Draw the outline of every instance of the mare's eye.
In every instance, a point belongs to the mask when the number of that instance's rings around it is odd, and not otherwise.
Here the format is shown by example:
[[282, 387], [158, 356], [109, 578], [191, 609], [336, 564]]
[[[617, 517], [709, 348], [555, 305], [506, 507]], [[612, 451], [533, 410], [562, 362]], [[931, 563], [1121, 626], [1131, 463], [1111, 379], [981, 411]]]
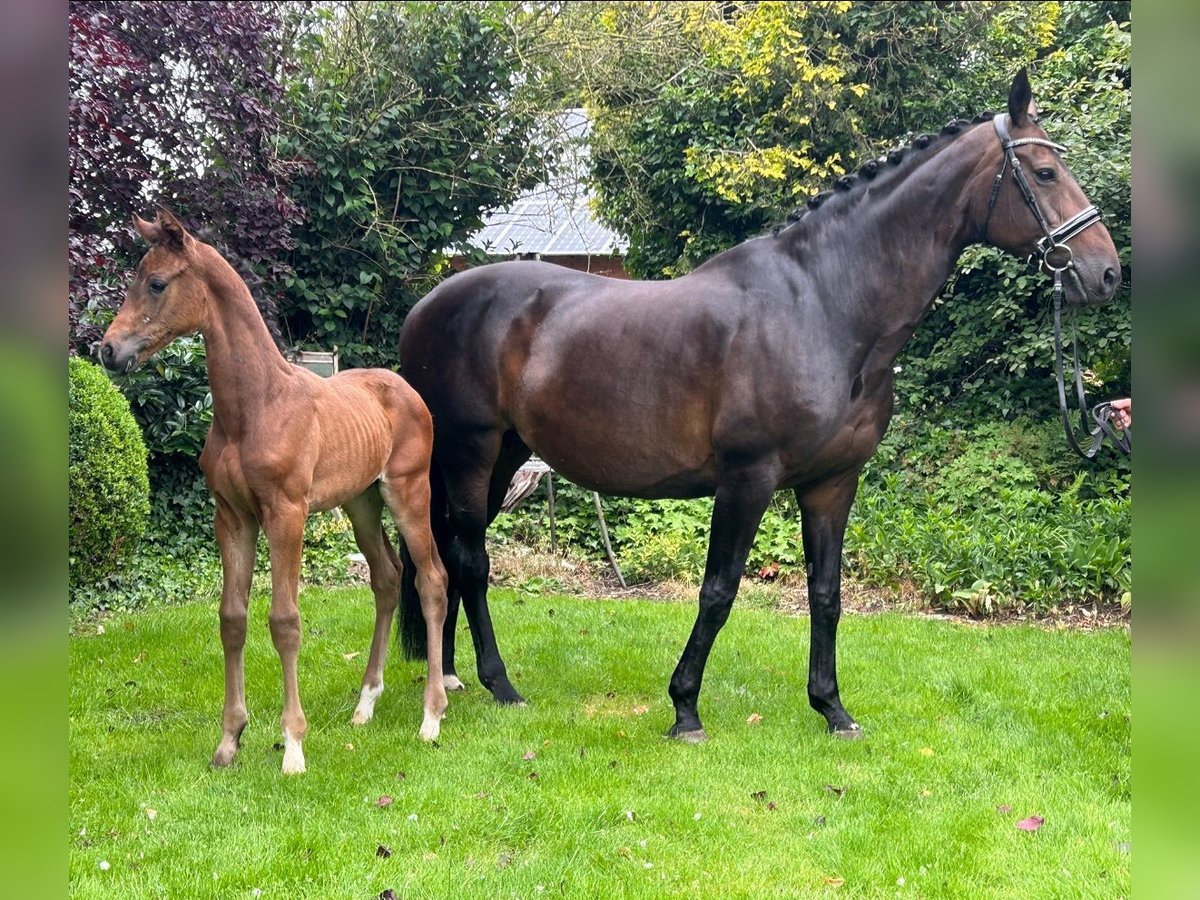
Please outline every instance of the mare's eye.
[[1053, 182], [1057, 177], [1054, 169], [1050, 168], [1043, 168], [1036, 170], [1035, 174], [1038, 180], [1043, 183]]
[[149, 290], [154, 294], [160, 294], [165, 290], [167, 283], [160, 279], [154, 278], [149, 281]]

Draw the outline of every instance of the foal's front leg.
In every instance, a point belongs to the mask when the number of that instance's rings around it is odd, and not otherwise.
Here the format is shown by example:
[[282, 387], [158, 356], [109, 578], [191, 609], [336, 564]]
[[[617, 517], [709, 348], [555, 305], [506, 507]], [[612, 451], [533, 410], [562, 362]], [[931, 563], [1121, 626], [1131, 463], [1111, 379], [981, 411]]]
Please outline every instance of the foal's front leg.
[[232, 763], [238, 751], [241, 735], [247, 723], [244, 683], [244, 647], [246, 636], [248, 598], [253, 574], [258, 524], [251, 516], [238, 513], [218, 495], [215, 527], [222, 563], [223, 587], [220, 608], [220, 630], [225, 666], [225, 690], [221, 740], [211, 762], [213, 766], [224, 767]]
[[267, 535], [271, 562], [272, 594], [269, 622], [273, 642], [281, 660], [284, 698], [281, 720], [284, 743], [283, 774], [297, 774], [306, 771], [302, 745], [307, 730], [307, 722], [300, 703], [297, 672], [301, 635], [301, 628], [297, 600], [307, 508], [303, 505], [282, 501], [264, 510], [263, 527]]

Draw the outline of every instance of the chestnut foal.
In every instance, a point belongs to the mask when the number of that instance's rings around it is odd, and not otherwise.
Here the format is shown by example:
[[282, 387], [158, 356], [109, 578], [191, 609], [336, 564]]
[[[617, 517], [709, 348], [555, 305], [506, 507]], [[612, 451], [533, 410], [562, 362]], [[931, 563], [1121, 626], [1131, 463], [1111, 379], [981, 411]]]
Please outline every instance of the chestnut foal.
[[[234, 760], [247, 719], [243, 664], [248, 602], [259, 528], [267, 534], [273, 587], [268, 625], [283, 668], [283, 774], [305, 771], [302, 743], [308, 729], [296, 681], [301, 633], [297, 599], [305, 525], [309, 513], [341, 506], [352, 522], [356, 542], [369, 563], [376, 608], [374, 636], [353, 723], [369, 722], [382, 689], [388, 635], [398, 601], [401, 564], [383, 529], [381, 515], [386, 503], [413, 560], [422, 614], [430, 635], [441, 636], [446, 613], [446, 574], [430, 532], [431, 417], [423, 402], [401, 377], [383, 369], [349, 370], [326, 379], [287, 362], [275, 345], [245, 283], [215, 249], [190, 235], [173, 215], [161, 208], [154, 223], [134, 217], [135, 228], [151, 244], [99, 349], [102, 362], [111, 371], [126, 372], [138, 367], [174, 338], [197, 331], [204, 335], [214, 414], [200, 463], [216, 505], [215, 529], [223, 566], [220, 629], [225, 661], [223, 734], [211, 764], [225, 767]], [[436, 739], [447, 704], [442, 672], [441, 641], [429, 641], [421, 738]]]

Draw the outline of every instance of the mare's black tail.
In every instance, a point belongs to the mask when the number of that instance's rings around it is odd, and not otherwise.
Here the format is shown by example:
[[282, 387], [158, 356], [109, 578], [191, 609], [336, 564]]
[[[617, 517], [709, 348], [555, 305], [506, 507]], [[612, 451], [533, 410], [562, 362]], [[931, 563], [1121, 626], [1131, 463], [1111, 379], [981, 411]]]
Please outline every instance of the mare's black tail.
[[[421, 610], [413, 562], [406, 546], [401, 541], [399, 553], [403, 568], [401, 582], [397, 633], [404, 657], [408, 659], [424, 659], [427, 651], [427, 630]], [[449, 529], [449, 506], [443, 477], [436, 463], [432, 463], [430, 472], [431, 486], [431, 501], [430, 508], [432, 532], [439, 555], [444, 562]], [[448, 591], [453, 592], [455, 587], [451, 584]]]

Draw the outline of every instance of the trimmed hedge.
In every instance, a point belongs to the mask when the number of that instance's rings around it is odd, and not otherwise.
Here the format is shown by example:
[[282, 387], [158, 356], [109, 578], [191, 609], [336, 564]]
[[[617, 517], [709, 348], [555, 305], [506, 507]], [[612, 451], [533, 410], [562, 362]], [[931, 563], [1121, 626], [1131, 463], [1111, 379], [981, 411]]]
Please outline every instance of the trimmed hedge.
[[128, 402], [98, 366], [78, 357], [69, 358], [69, 401], [68, 424], [69, 456], [69, 582], [72, 598], [78, 588], [98, 583], [114, 573], [128, 559], [146, 529], [149, 507], [148, 452]]

